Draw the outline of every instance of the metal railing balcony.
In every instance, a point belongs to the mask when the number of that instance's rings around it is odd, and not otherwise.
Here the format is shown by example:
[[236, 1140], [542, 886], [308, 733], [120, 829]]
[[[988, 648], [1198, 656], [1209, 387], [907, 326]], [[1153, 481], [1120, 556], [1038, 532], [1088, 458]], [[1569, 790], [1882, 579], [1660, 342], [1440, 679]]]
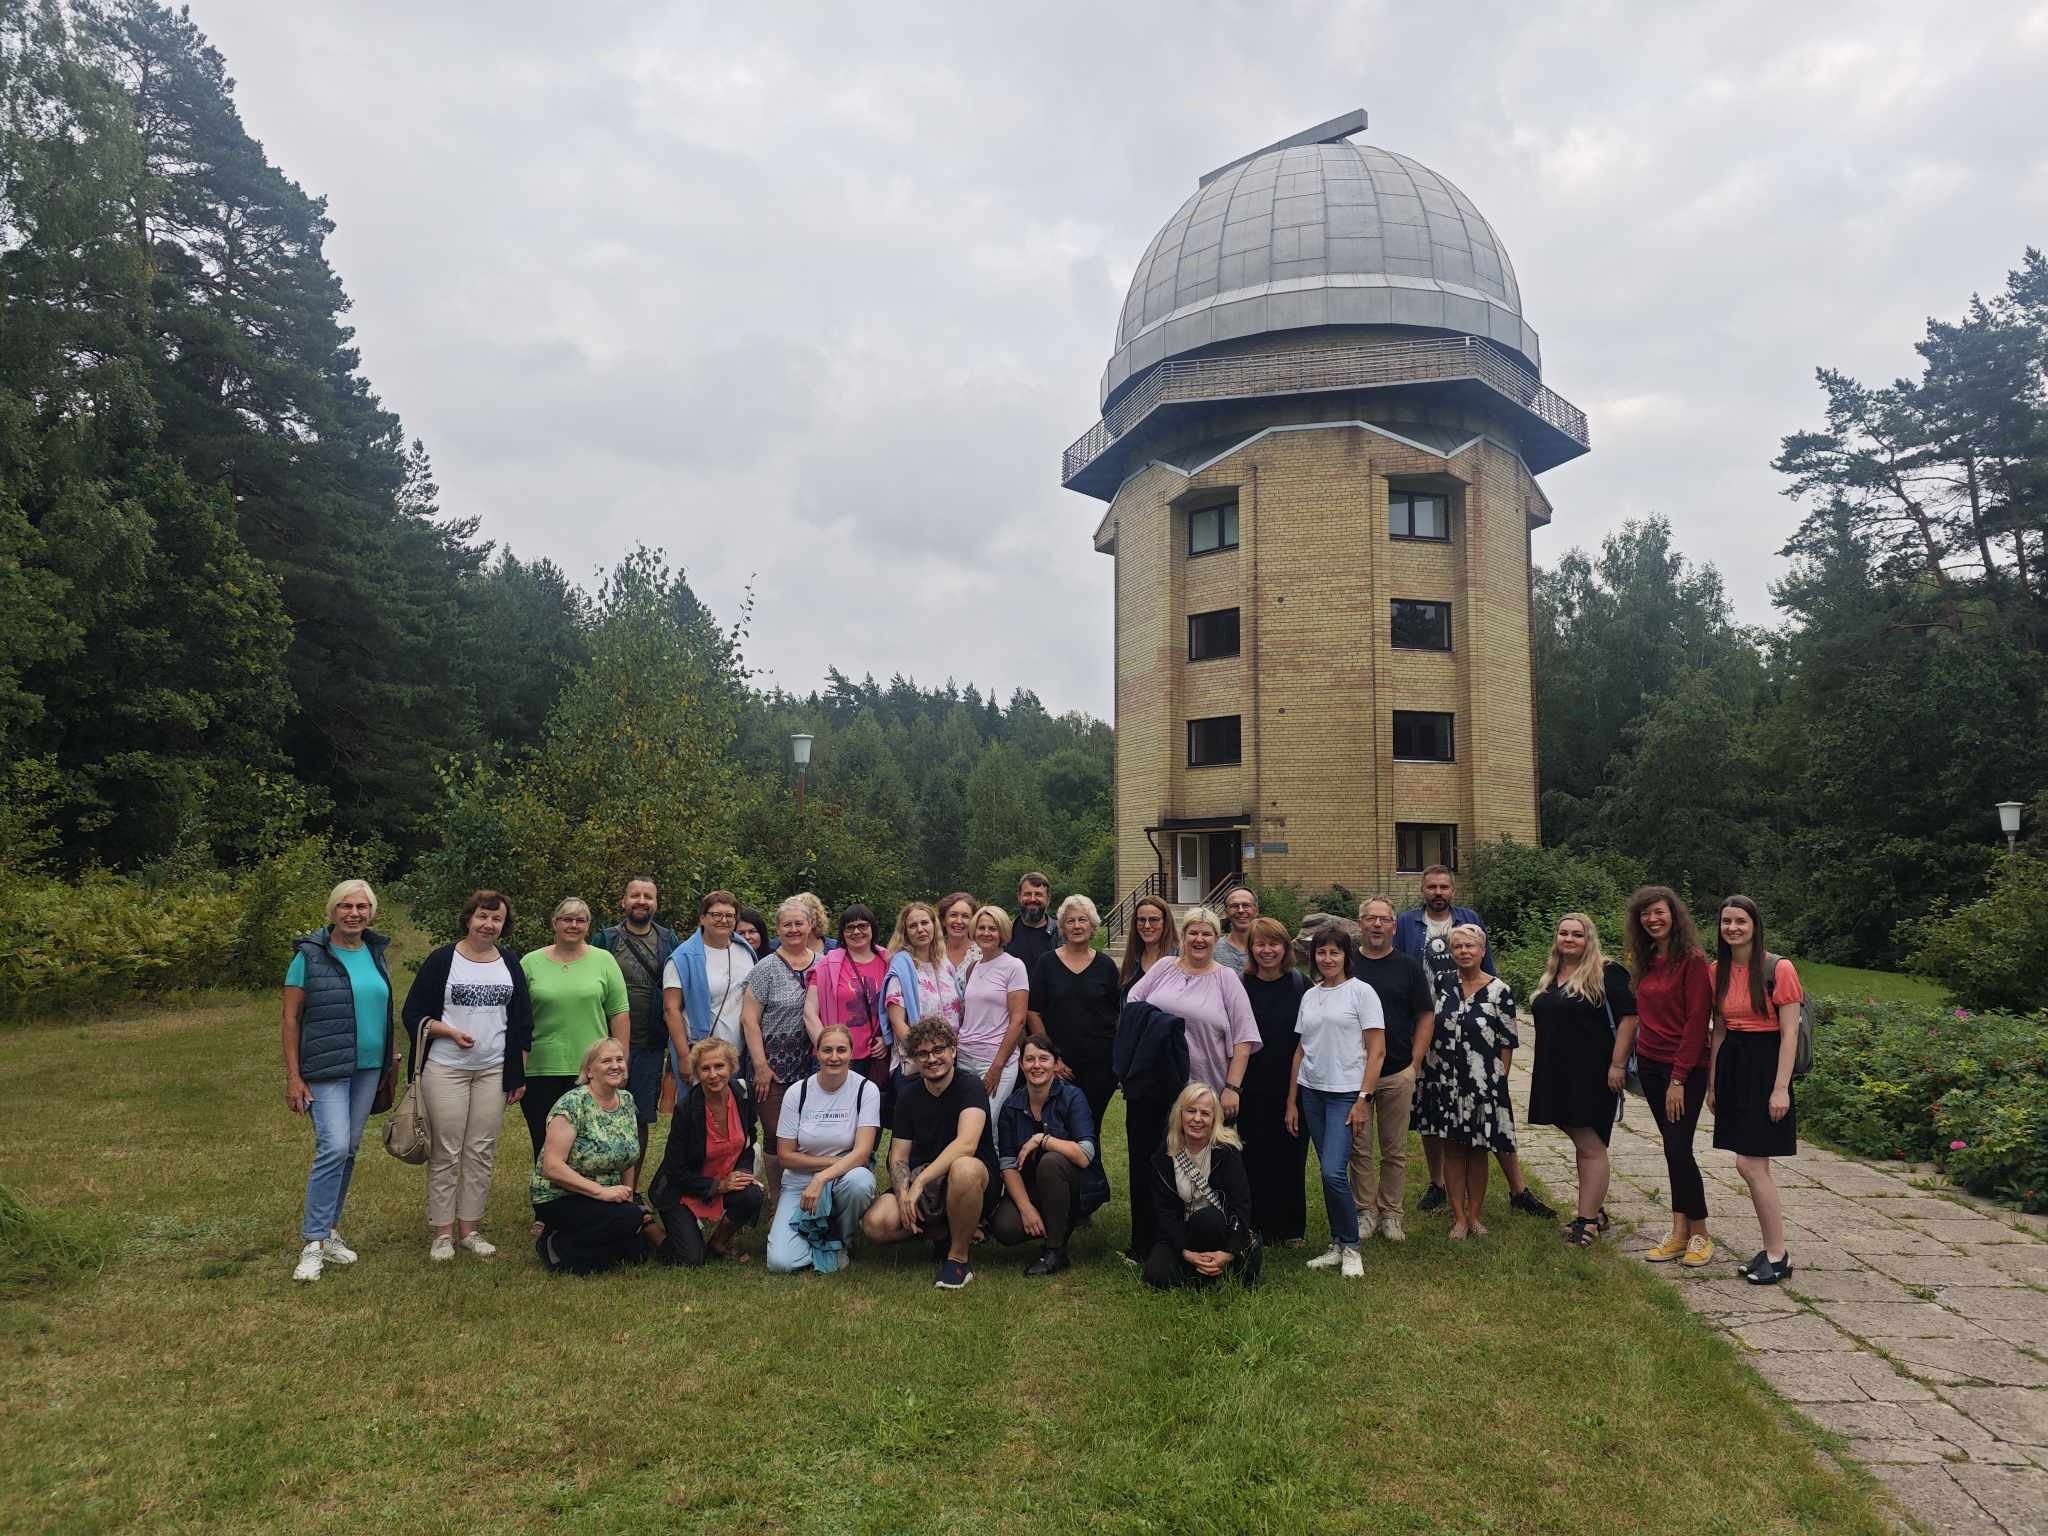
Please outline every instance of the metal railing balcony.
[[1552, 457], [1553, 464], [1591, 448], [1586, 414], [1542, 383], [1536, 373], [1497, 345], [1475, 336], [1382, 341], [1305, 348], [1248, 355], [1169, 360], [1156, 366], [1063, 453], [1061, 482], [1068, 485], [1155, 410], [1170, 404], [1366, 389], [1417, 383], [1473, 382], [1524, 411], [1576, 447]]

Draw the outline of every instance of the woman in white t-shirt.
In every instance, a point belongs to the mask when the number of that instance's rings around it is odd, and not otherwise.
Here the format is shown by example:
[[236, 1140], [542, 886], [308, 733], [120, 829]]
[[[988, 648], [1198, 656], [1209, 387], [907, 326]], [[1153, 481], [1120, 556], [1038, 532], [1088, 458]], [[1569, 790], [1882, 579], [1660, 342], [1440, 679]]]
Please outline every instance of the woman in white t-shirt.
[[513, 920], [509, 899], [494, 890], [478, 890], [472, 894], [457, 917], [462, 939], [433, 951], [423, 961], [404, 1002], [402, 1018], [411, 1043], [409, 1074], [417, 1074], [429, 1131], [427, 1198], [431, 1260], [452, 1261], [457, 1246], [485, 1259], [497, 1251], [478, 1231], [490, 1190], [497, 1139], [507, 1105], [524, 1097], [524, 1056], [532, 1041], [533, 1020], [526, 976], [514, 952], [499, 945]]
[[1347, 1175], [1352, 1138], [1364, 1128], [1384, 1061], [1384, 1017], [1377, 995], [1368, 984], [1351, 976], [1357, 952], [1349, 933], [1332, 925], [1319, 931], [1310, 956], [1315, 982], [1302, 996], [1295, 1029], [1298, 1038], [1285, 1117], [1288, 1132], [1298, 1135], [1304, 1121], [1318, 1157], [1332, 1243], [1324, 1254], [1308, 1262], [1308, 1268], [1338, 1268], [1346, 1278], [1362, 1278], [1359, 1217]]
[[[819, 1071], [784, 1090], [775, 1129], [779, 1162], [784, 1175], [766, 1246], [766, 1264], [771, 1273], [790, 1273], [810, 1268], [829, 1273], [850, 1263], [852, 1238], [876, 1191], [871, 1164], [879, 1134], [881, 1099], [880, 1088], [852, 1070], [852, 1036], [842, 1024], [824, 1026], [814, 1045]], [[790, 1175], [809, 1175], [802, 1183]]]

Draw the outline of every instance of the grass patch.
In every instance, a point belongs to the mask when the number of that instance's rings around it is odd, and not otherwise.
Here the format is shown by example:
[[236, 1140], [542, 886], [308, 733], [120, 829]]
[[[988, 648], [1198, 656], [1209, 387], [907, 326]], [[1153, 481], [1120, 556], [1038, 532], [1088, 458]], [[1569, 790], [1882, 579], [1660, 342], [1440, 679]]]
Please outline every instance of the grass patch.
[[1803, 990], [1813, 998], [1831, 997], [1854, 1004], [1869, 1000], [1917, 1003], [1939, 1006], [1946, 1001], [1946, 992], [1939, 983], [1922, 976], [1841, 966], [1794, 959]]
[[29, 1210], [12, 1190], [0, 1183], [0, 1299], [17, 1299], [69, 1286], [98, 1273], [105, 1264], [111, 1244], [97, 1221], [84, 1213]]
[[[99, 1279], [52, 1304], [0, 1307], [0, 1399], [10, 1474], [0, 1485], [0, 1529], [29, 1532], [339, 1530], [599, 1532], [635, 1528], [738, 1532], [1561, 1532], [1656, 1529], [1681, 1512], [1702, 1533], [1885, 1531], [1869, 1492], [1818, 1454], [1727, 1341], [1691, 1316], [1660, 1278], [1606, 1250], [1568, 1250], [1549, 1226], [1507, 1212], [1496, 1180], [1491, 1240], [1451, 1245], [1440, 1222], [1415, 1216], [1407, 1245], [1368, 1244], [1363, 1284], [1304, 1272], [1301, 1253], [1274, 1253], [1259, 1292], [1154, 1296], [1113, 1255], [1125, 1236], [1121, 1199], [1076, 1242], [1077, 1268], [1049, 1283], [1022, 1279], [1031, 1250], [983, 1253], [968, 1291], [938, 1294], [920, 1252], [866, 1253], [844, 1278], [772, 1278], [754, 1263], [693, 1274], [656, 1269], [580, 1282], [547, 1277], [524, 1246], [526, 1141], [517, 1113], [508, 1118], [489, 1221], [500, 1259], [429, 1266], [421, 1178], [366, 1139], [343, 1226], [363, 1262], [303, 1288], [289, 1281], [310, 1132], [284, 1111], [268, 998], [231, 1008], [11, 1032], [13, 1071], [0, 1081], [0, 1178], [33, 1210], [124, 1238]], [[1121, 1189], [1120, 1111], [1111, 1111], [1110, 1166]]]

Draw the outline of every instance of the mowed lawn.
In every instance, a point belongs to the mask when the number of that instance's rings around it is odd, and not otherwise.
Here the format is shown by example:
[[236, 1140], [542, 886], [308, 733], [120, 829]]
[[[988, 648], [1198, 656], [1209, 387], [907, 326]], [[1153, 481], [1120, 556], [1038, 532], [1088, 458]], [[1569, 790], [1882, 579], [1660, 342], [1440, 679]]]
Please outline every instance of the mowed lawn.
[[1859, 1004], [1872, 1000], [1883, 1002], [1893, 1001], [1940, 1006], [1946, 999], [1946, 991], [1938, 982], [1925, 977], [1901, 973], [1870, 970], [1795, 959], [1803, 990], [1815, 998], [1830, 997], [1847, 1004]]
[[[1114, 1254], [1126, 1235], [1121, 1199], [1077, 1241], [1078, 1268], [1049, 1282], [1021, 1277], [1033, 1249], [980, 1253], [977, 1281], [962, 1294], [936, 1293], [923, 1250], [864, 1255], [847, 1277], [771, 1277], [755, 1262], [696, 1274], [653, 1268], [589, 1281], [547, 1277], [525, 1245], [527, 1142], [517, 1113], [508, 1118], [488, 1230], [505, 1248], [496, 1261], [428, 1264], [420, 1171], [366, 1144], [342, 1228], [363, 1259], [307, 1288], [289, 1281], [310, 1130], [281, 1107], [274, 999], [226, 997], [179, 1010], [8, 1029], [0, 1088], [0, 1181], [31, 1207], [111, 1234], [113, 1257], [97, 1279], [0, 1297], [0, 1530], [304, 1531], [1185, 1532], [1878, 1532], [1886, 1528], [1863, 1483], [1822, 1457], [1728, 1345], [1692, 1319], [1655, 1276], [1609, 1252], [1566, 1250], [1550, 1226], [1506, 1211], [1496, 1179], [1492, 1239], [1456, 1246], [1436, 1219], [1412, 1216], [1407, 1245], [1368, 1244], [1363, 1284], [1302, 1271], [1303, 1251], [1271, 1254], [1265, 1287], [1247, 1294], [1153, 1296]], [[1120, 1121], [1113, 1111], [1109, 1155], [1121, 1187]]]

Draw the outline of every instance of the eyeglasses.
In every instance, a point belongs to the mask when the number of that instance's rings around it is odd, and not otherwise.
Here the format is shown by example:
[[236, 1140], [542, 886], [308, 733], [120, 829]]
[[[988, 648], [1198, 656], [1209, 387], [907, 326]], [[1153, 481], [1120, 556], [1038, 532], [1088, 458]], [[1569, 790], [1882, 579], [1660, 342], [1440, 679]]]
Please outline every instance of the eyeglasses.
[[913, 1059], [921, 1062], [940, 1059], [952, 1053], [952, 1047], [934, 1047], [928, 1049], [912, 1052]]
[[858, 931], [863, 932], [872, 931], [872, 924], [861, 921], [855, 921], [844, 925], [843, 931], [849, 933]]

